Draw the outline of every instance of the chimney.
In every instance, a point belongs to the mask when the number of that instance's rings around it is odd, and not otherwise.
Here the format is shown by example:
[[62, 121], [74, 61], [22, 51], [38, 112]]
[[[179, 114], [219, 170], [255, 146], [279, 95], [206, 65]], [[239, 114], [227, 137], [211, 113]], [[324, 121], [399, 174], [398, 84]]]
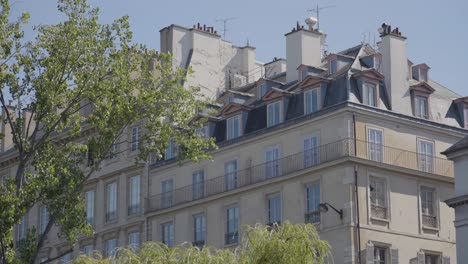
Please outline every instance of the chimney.
[[286, 34], [286, 52], [287, 66], [286, 81], [288, 82], [293, 81], [298, 79], [297, 67], [302, 64], [310, 66], [319, 67], [321, 64], [321, 43], [325, 35], [313, 29], [313, 27], [317, 21], [315, 18], [309, 18], [305, 20], [309, 28], [305, 28], [297, 23], [296, 27], [290, 32]]
[[378, 29], [381, 38], [380, 49], [382, 56], [382, 70], [384, 77], [385, 85], [390, 102], [390, 108], [395, 112], [412, 115], [410, 90], [407, 77], [408, 67], [406, 41], [406, 37], [402, 36], [398, 28], [395, 28], [392, 32], [391, 26], [384, 23], [381, 28]]

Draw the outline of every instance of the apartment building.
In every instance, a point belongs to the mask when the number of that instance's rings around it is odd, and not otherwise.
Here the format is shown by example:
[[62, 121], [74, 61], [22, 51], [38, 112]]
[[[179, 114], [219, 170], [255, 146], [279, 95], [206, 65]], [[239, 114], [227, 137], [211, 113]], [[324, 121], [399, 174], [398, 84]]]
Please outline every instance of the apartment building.
[[[221, 248], [234, 248], [243, 238], [242, 225], [281, 223], [287, 221], [294, 223], [314, 223], [322, 239], [330, 241], [334, 263], [456, 263], [454, 211], [443, 202], [454, 195], [454, 164], [440, 153], [468, 134], [468, 100], [431, 79], [429, 66], [423, 63], [415, 64], [406, 56], [407, 39], [398, 30], [384, 24], [379, 29], [381, 39], [378, 49], [364, 43], [340, 52], [323, 54], [322, 49], [325, 35], [315, 29], [314, 19], [307, 19], [305, 27], [299, 24], [286, 34], [286, 59], [276, 58], [268, 63], [256, 62], [254, 47], [238, 47], [222, 39], [213, 28], [199, 25], [189, 28], [172, 25], [161, 30], [161, 51], [174, 54], [174, 66], [183, 67], [192, 66], [196, 74], [188, 77], [186, 85], [198, 85], [209, 96], [217, 99], [217, 104], [210, 106], [217, 114], [209, 116], [206, 126], [197, 131], [207, 138], [215, 138], [219, 149], [212, 151], [213, 159], [199, 163], [177, 162], [177, 145], [171, 144], [162, 159], [135, 164], [133, 158], [138, 152], [139, 140], [145, 124], [135, 124], [110, 154], [102, 169], [85, 186], [86, 215], [96, 231], [93, 237], [82, 237], [72, 253], [61, 258], [62, 263], [82, 252], [88, 254], [93, 250], [100, 250], [107, 256], [114, 254], [116, 246], [137, 246], [144, 241], [159, 241], [172, 246], [187, 241], [197, 246], [210, 245]], [[37, 226], [40, 233], [48, 218], [47, 209], [39, 206], [31, 209], [15, 231], [16, 242], [23, 237], [28, 226]], [[12, 144], [5, 137], [0, 154], [0, 176], [12, 174], [15, 169], [15, 153], [11, 150]], [[54, 229], [39, 257], [50, 258], [69, 249]], [[2, 124], [3, 133], [8, 128]]]

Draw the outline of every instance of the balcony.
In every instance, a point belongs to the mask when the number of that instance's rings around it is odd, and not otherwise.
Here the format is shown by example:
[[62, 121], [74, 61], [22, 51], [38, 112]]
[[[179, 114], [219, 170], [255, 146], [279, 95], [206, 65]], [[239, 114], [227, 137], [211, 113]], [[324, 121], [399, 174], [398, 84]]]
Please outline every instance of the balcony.
[[[191, 202], [199, 199], [208, 197], [223, 193], [235, 191], [237, 189], [266, 181], [276, 178], [280, 178], [307, 169], [334, 161], [347, 158], [356, 158], [380, 164], [386, 164], [391, 166], [429, 173], [442, 176], [453, 177], [453, 162], [449, 160], [420, 154], [406, 150], [398, 149], [382, 145], [377, 145], [362, 141], [347, 138], [279, 159], [275, 161], [252, 166], [243, 170], [228, 174], [205, 180], [203, 192], [199, 192], [199, 186], [195, 186], [189, 185], [173, 190], [170, 194], [166, 193], [156, 195], [148, 198], [146, 212], [153, 212]], [[272, 174], [272, 166], [274, 169]]]

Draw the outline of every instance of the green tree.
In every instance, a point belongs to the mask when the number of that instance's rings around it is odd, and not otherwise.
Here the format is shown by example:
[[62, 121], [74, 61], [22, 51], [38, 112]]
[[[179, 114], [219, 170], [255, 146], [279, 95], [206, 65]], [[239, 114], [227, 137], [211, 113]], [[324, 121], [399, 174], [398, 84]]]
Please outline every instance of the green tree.
[[238, 248], [233, 251], [226, 249], [219, 250], [211, 247], [195, 248], [189, 243], [185, 243], [179, 246], [170, 248], [163, 244], [152, 242], [145, 243], [137, 254], [131, 249], [127, 248], [121, 248], [116, 251], [116, 256], [107, 259], [103, 258], [96, 251], [94, 256], [89, 257], [82, 255], [72, 263], [75, 264], [136, 264], [143, 263], [166, 264], [232, 264], [236, 263], [245, 264], [310, 264], [333, 263], [330, 253], [330, 247], [328, 243], [320, 239], [315, 228], [312, 224], [293, 224], [286, 222], [280, 226], [276, 225], [272, 227], [261, 225], [256, 225], [255, 227], [245, 226], [241, 242]]
[[[53, 25], [36, 26], [37, 36], [33, 41], [25, 41], [21, 29], [28, 17], [27, 13], [16, 21], [10, 21], [9, 0], [0, 0], [0, 102], [5, 114], [2, 121], [10, 128], [16, 156], [16, 171], [0, 188], [0, 263], [34, 263], [47, 235], [54, 225], [60, 227], [60, 236], [66, 238], [71, 246], [81, 234], [90, 235], [93, 229], [86, 224], [82, 191], [85, 181], [101, 168], [102, 161], [107, 158], [113, 144], [123, 140], [124, 133], [134, 122], [142, 122], [142, 137], [140, 141], [140, 150], [136, 162], [147, 160], [150, 154], [160, 158], [171, 139], [179, 146], [180, 159], [190, 159], [196, 161], [210, 157], [204, 150], [215, 147], [212, 140], [205, 141], [195, 134], [194, 129], [202, 125], [191, 121], [196, 111], [203, 108], [207, 101], [195, 87], [184, 88], [182, 84], [187, 73], [185, 69], [173, 69], [170, 55], [158, 54], [142, 45], [134, 44], [127, 16], [120, 18], [109, 24], [100, 24], [98, 20], [98, 9], [90, 7], [85, 0], [58, 0], [58, 10], [65, 17], [64, 21]], [[47, 206], [50, 216], [45, 230], [40, 236], [32, 229], [20, 245], [18, 254], [13, 247], [13, 228], [30, 208], [39, 205]], [[8, 94], [14, 100], [13, 104], [6, 103]], [[90, 153], [92, 161], [86, 165], [88, 159], [86, 153]]]

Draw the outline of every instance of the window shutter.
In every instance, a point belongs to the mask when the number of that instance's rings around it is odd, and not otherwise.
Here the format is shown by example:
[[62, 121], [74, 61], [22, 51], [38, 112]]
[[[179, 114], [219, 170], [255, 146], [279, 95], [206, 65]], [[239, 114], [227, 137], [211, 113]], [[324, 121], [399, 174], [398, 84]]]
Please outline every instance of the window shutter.
[[442, 264], [450, 264], [450, 257], [448, 256], [443, 256], [442, 260]]
[[368, 243], [366, 248], [365, 261], [364, 263], [369, 264], [374, 264], [374, 245], [370, 243]]
[[399, 262], [399, 253], [398, 249], [391, 249], [391, 264], [398, 264]]
[[417, 260], [418, 260], [417, 264], [425, 264], [425, 254], [422, 252], [418, 252], [417, 255]]

